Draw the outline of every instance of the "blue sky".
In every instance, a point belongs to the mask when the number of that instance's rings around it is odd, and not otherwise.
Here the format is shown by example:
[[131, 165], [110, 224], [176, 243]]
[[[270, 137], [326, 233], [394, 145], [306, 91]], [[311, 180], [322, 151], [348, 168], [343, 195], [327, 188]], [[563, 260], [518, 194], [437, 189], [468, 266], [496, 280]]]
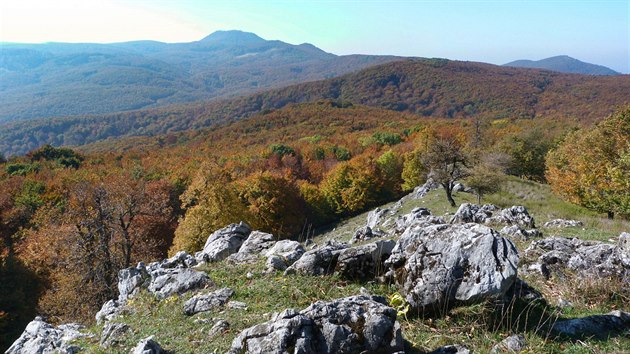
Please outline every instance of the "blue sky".
[[308, 42], [334, 54], [387, 54], [408, 56], [443, 57], [451, 59], [481, 61], [500, 64], [517, 59], [537, 59], [564, 54], [586, 61], [608, 66], [624, 73], [630, 72], [630, 0], [604, 1], [423, 1], [419, 0], [393, 1], [277, 1], [152, 0], [2, 0], [0, 7], [0, 41], [40, 43], [49, 41], [106, 43], [131, 40], [150, 39], [168, 42], [183, 42], [197, 40], [216, 30], [237, 29], [253, 32], [266, 39], [276, 39], [295, 44]]

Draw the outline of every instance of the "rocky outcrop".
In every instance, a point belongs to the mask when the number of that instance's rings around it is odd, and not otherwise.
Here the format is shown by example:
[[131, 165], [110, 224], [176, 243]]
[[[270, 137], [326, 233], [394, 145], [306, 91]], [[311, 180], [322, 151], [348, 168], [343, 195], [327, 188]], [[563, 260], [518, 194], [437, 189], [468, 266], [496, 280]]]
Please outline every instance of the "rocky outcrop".
[[82, 337], [89, 336], [80, 332], [84, 327], [77, 324], [66, 324], [55, 327], [44, 321], [41, 317], [37, 317], [28, 324], [22, 334], [9, 348], [5, 353], [10, 354], [39, 353], [37, 354], [60, 353], [77, 353], [81, 351], [80, 347], [71, 344], [72, 341]]
[[499, 207], [489, 204], [481, 206], [475, 204], [467, 203], [462, 203], [453, 217], [450, 222], [453, 223], [485, 223], [488, 218], [492, 217], [493, 213], [499, 212], [501, 210]]
[[413, 226], [426, 226], [438, 224], [445, 224], [444, 219], [432, 215], [429, 209], [418, 207], [413, 209], [410, 213], [402, 215], [395, 220], [396, 230], [395, 230], [397, 234], [403, 233], [407, 229]]
[[245, 329], [234, 339], [229, 353], [267, 353], [271, 354], [290, 353], [390, 353], [404, 350], [402, 336], [394, 309], [386, 305], [385, 299], [378, 297], [354, 296], [328, 302], [318, 301], [300, 312], [290, 309], [273, 316], [270, 321]]
[[320, 275], [325, 275], [332, 274], [335, 270], [338, 258], [342, 251], [348, 247], [346, 244], [329, 241], [325, 246], [308, 251], [298, 260], [285, 271], [285, 275], [294, 274], [309, 275], [313, 276]]
[[195, 257], [198, 261], [213, 262], [217, 262], [225, 259], [232, 254], [238, 252], [244, 242], [248, 237], [252, 231], [248, 224], [241, 222], [238, 224], [231, 224], [226, 227], [216, 231], [209, 236], [202, 251], [196, 253]]
[[124, 306], [117, 300], [110, 300], [105, 302], [95, 316], [96, 321], [99, 325], [105, 322], [108, 322], [114, 319], [124, 311]]
[[387, 275], [392, 277], [414, 312], [435, 312], [462, 303], [472, 303], [491, 298], [503, 296], [516, 280], [519, 257], [516, 247], [510, 240], [502, 237], [495, 231], [483, 225], [470, 223], [450, 225], [446, 224], [423, 227], [411, 227], [405, 231], [385, 265], [390, 269]]
[[392, 210], [385, 208], [382, 209], [377, 207], [377, 208], [368, 213], [366, 226], [372, 229], [379, 227], [387, 226], [386, 223], [387, 219], [391, 216]]
[[554, 219], [547, 222], [543, 225], [543, 227], [548, 228], [559, 228], [578, 227], [583, 227], [583, 222], [576, 220], [558, 219]]
[[369, 226], [365, 226], [356, 230], [350, 242], [351, 244], [359, 242], [368, 241], [374, 238], [382, 237], [387, 234], [378, 229], [374, 230]]
[[606, 315], [597, 315], [556, 322], [551, 329], [556, 333], [576, 338], [580, 338], [595, 337], [599, 339], [607, 339], [611, 336], [620, 335], [630, 335], [630, 313], [619, 311], [613, 311]]
[[166, 269], [154, 272], [150, 283], [148, 287], [148, 291], [154, 294], [159, 300], [173, 295], [180, 295], [191, 290], [198, 289], [214, 285], [207, 275], [206, 273], [187, 268], [178, 268], [174, 269]]
[[231, 289], [226, 287], [207, 294], [199, 294], [192, 297], [192, 298], [185, 302], [184, 307], [184, 312], [189, 316], [200, 312], [211, 311], [223, 307], [228, 301], [230, 297], [234, 295], [234, 291]]
[[396, 243], [395, 241], [389, 240], [383, 240], [357, 247], [347, 248], [340, 251], [334, 272], [347, 279], [360, 280], [367, 280], [372, 279], [383, 272], [384, 268], [384, 262], [390, 255]]
[[471, 223], [507, 225], [509, 226], [514, 225], [524, 229], [531, 229], [535, 228], [535, 223], [533, 218], [524, 206], [513, 206], [502, 210], [498, 207], [494, 205], [488, 204], [481, 206], [475, 204], [463, 203], [459, 208], [451, 220], [451, 223]]
[[565, 269], [569, 269], [583, 276], [595, 275], [602, 276], [628, 276], [630, 272], [630, 251], [628, 250], [629, 234], [624, 233], [620, 237], [617, 245], [596, 241], [588, 241], [572, 238], [551, 237], [533, 242], [525, 251], [526, 271], [532, 271], [539, 272], [548, 279], [554, 273], [561, 273]]
[[157, 342], [153, 340], [153, 335], [142, 340], [132, 349], [131, 354], [165, 354], [166, 352]]

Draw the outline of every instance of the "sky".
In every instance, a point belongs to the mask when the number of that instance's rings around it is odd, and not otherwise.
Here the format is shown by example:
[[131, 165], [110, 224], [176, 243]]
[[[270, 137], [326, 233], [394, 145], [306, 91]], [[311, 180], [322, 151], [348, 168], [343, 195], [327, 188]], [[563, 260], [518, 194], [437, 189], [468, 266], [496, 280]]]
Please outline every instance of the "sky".
[[275, 39], [294, 44], [310, 43], [326, 51], [337, 54], [368, 54], [434, 57], [502, 64], [519, 59], [540, 59], [557, 55], [568, 55], [581, 60], [606, 66], [624, 73], [630, 73], [630, 0], [591, 1], [587, 0], [570, 1], [554, 0], [505, 1], [369, 0], [135, 0], [0, 0], [0, 42], [42, 43], [47, 42], [83, 42], [106, 43], [147, 39], [168, 42], [188, 42], [198, 40], [215, 31], [236, 29], [255, 33], [266, 39]]

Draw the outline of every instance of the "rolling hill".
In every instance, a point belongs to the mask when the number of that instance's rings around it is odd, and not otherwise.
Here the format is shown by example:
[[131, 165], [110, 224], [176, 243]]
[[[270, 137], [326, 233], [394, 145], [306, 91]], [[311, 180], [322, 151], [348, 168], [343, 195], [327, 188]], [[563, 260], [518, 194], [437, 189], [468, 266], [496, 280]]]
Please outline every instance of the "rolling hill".
[[214, 126], [283, 107], [290, 103], [311, 102], [323, 99], [333, 99], [344, 105], [348, 102], [410, 113], [425, 117], [450, 118], [482, 116], [495, 119], [514, 118], [566, 118], [585, 123], [601, 120], [617, 108], [630, 102], [626, 92], [630, 92], [630, 76], [591, 76], [559, 73], [535, 69], [512, 68], [480, 63], [453, 61], [442, 59], [418, 59], [387, 63], [336, 78], [300, 84], [237, 98], [200, 103], [172, 105], [168, 107], [110, 114], [53, 118], [7, 123], [0, 127], [0, 151], [7, 155], [22, 154], [44, 144], [76, 146], [124, 136], [146, 136]]
[[368, 56], [358, 55], [338, 56], [323, 51], [309, 44], [293, 45], [278, 41], [265, 40], [252, 33], [237, 31], [218, 31], [196, 42], [171, 44], [152, 41], [139, 41], [107, 44], [71, 43], [23, 44], [0, 43], [0, 122], [32, 118], [117, 112], [213, 98], [240, 95], [296, 83], [333, 77], [373, 65], [398, 59], [391, 56]]
[[599, 65], [583, 62], [574, 58], [565, 55], [561, 55], [536, 61], [528, 60], [517, 60], [503, 65], [505, 66], [527, 68], [535, 68], [567, 73], [572, 73], [588, 75], [619, 75], [621, 74], [607, 67]]

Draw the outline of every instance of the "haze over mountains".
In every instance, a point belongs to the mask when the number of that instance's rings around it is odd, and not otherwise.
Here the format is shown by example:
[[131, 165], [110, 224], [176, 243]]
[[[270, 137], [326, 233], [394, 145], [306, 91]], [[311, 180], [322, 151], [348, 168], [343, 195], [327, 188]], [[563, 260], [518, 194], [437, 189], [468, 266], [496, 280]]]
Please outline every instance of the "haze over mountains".
[[590, 122], [604, 118], [619, 106], [630, 103], [630, 75], [590, 76], [560, 73], [543, 70], [505, 67], [482, 63], [451, 61], [444, 59], [409, 59], [379, 65], [335, 78], [301, 84], [230, 99], [174, 105], [159, 108], [100, 115], [83, 115], [12, 122], [0, 127], [0, 152], [10, 155], [25, 153], [44, 144], [77, 146], [112, 138], [164, 134], [224, 124], [283, 107], [291, 103], [311, 102], [323, 99], [338, 101], [342, 105], [348, 103], [365, 105], [416, 114], [420, 116], [442, 118], [487, 117], [493, 119], [567, 118], [582, 122]]
[[333, 77], [372, 65], [394, 60], [393, 56], [373, 56], [357, 55], [339, 56], [325, 52], [309, 44], [293, 45], [278, 41], [265, 40], [252, 33], [237, 31], [218, 31], [196, 42], [171, 44], [153, 41], [141, 41], [107, 44], [75, 44], [65, 43], [23, 44], [1, 43], [0, 48], [0, 122], [30, 118], [105, 113], [160, 106], [178, 102], [186, 102], [248, 93], [295, 83]]
[[528, 60], [517, 60], [503, 65], [506, 66], [528, 68], [535, 68], [567, 73], [572, 73], [590, 75], [619, 75], [621, 74], [607, 67], [599, 65], [584, 62], [566, 55], [561, 55], [547, 58], [536, 61]]

